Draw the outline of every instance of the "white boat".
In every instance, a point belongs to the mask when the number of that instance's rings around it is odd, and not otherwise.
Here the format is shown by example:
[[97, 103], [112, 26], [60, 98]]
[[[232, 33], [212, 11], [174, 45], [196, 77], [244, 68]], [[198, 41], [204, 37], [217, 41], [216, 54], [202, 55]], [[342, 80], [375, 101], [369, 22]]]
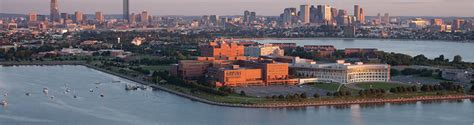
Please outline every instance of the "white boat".
[[3, 100], [0, 104], [0, 105], [5, 106], [9, 105], [8, 104], [6, 100]]
[[130, 85], [129, 84], [125, 85], [125, 90], [128, 90], [126, 91], [131, 90], [136, 90], [140, 87], [134, 85]]
[[49, 92], [49, 90], [47, 88], [43, 88], [43, 93], [47, 95]]

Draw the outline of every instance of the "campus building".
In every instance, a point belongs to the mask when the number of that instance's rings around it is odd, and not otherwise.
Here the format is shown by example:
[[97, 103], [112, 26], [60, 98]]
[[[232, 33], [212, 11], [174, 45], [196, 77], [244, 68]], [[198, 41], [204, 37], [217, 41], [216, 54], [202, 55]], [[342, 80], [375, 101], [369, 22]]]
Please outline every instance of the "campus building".
[[305, 51], [310, 52], [315, 52], [315, 55], [314, 56], [318, 58], [325, 57], [329, 57], [333, 55], [336, 51], [336, 48], [334, 46], [330, 45], [305, 45], [304, 48]]
[[284, 50], [277, 46], [273, 46], [272, 44], [265, 44], [263, 45], [255, 46], [251, 46], [245, 47], [245, 56], [257, 57], [264, 56], [270, 56], [268, 55], [275, 56], [284, 56]]
[[237, 43], [232, 41], [230, 42], [223, 40], [216, 40], [215, 42], [211, 42], [201, 45], [200, 44], [200, 48], [201, 56], [206, 57], [214, 57], [220, 59], [231, 58], [233, 57], [244, 56], [244, 46], [240, 45]]
[[261, 73], [262, 75], [262, 70], [257, 68], [253, 68], [241, 67], [237, 65], [235, 65], [229, 68], [227, 68], [221, 67], [223, 68], [210, 68], [209, 71], [208, 76], [213, 78], [215, 85], [219, 87], [222, 86], [229, 86], [233, 87], [238, 86], [263, 86], [265, 85], [262, 78]]
[[305, 78], [309, 80], [302, 83], [315, 82], [333, 82], [347, 84], [351, 83], [370, 82], [390, 82], [390, 65], [386, 64], [364, 64], [360, 62], [353, 64], [349, 63], [345, 63], [343, 60], [339, 60], [338, 63], [320, 64], [316, 64], [315, 62], [297, 61], [300, 63], [293, 63], [290, 67], [291, 73], [301, 78]]

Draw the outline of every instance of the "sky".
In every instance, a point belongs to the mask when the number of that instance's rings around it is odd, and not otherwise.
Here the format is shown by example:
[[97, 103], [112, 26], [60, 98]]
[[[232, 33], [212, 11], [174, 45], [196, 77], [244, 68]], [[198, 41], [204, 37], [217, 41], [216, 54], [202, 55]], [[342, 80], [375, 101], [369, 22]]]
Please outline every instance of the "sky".
[[[300, 4], [305, 4], [306, 0], [130, 0], [130, 6], [131, 12], [137, 13], [146, 10], [153, 15], [178, 15], [195, 16], [215, 14], [216, 15], [242, 15], [244, 10], [255, 11], [258, 15], [273, 16], [277, 16], [282, 13], [284, 8], [291, 7], [298, 8]], [[365, 9], [366, 15], [370, 16], [374, 16], [378, 13], [388, 13], [392, 16], [465, 16], [474, 17], [474, 0], [311, 0], [311, 4], [327, 4], [340, 9], [346, 9], [351, 15], [353, 12], [353, 5], [358, 4]], [[81, 11], [90, 14], [99, 11], [109, 14], [118, 14], [122, 13], [122, 0], [59, 0], [60, 6], [60, 12], [72, 13], [75, 11]], [[36, 12], [40, 14], [49, 14], [49, 4], [50, 0], [0, 0], [0, 13], [7, 13], [26, 14], [30, 12]]]

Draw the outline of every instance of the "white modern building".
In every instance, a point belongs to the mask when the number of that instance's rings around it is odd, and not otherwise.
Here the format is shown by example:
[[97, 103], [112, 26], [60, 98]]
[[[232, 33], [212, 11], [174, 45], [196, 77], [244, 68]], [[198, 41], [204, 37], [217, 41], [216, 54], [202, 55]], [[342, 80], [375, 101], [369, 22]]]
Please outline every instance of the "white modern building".
[[263, 45], [257, 46], [253, 46], [245, 47], [244, 51], [244, 55], [247, 56], [255, 57], [266, 56], [284, 56], [284, 50], [278, 47], [279, 46], [274, 46], [270, 44], [265, 44]]
[[354, 64], [346, 63], [342, 60], [341, 60], [336, 63], [321, 64], [317, 64], [314, 62], [303, 61], [299, 61], [295, 60], [293, 64], [290, 65], [290, 72], [294, 75], [304, 79], [309, 79], [304, 81], [305, 83], [314, 82], [333, 82], [347, 84], [351, 83], [370, 82], [390, 82], [390, 65], [386, 64], [364, 64], [360, 62]]

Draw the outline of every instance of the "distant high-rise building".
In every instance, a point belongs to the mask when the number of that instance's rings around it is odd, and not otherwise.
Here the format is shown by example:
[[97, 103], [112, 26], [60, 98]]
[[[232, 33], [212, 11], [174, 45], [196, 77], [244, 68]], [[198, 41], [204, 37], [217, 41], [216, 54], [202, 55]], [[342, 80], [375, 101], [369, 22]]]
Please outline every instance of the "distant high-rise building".
[[149, 22], [149, 15], [147, 11], [142, 11], [141, 16], [140, 14], [141, 19], [141, 23], [144, 24], [148, 24]]
[[385, 24], [389, 24], [390, 22], [390, 20], [389, 13], [385, 13], [383, 18], [382, 19], [382, 23]]
[[333, 8], [335, 7], [331, 8], [331, 14], [333, 19], [331, 20], [335, 20], [337, 17], [338, 16], [338, 12], [337, 8]]
[[128, 22], [130, 22], [129, 6], [129, 0], [123, 0], [123, 19]]
[[75, 21], [74, 19], [75, 23], [82, 23], [83, 19], [83, 17], [84, 17], [82, 12], [78, 11], [76, 11], [75, 14], [74, 18], [75, 16]]
[[317, 9], [313, 4], [310, 8], [310, 22], [314, 23], [317, 22], [317, 15], [318, 17], [317, 13]]
[[58, 0], [51, 0], [50, 7], [50, 17], [51, 21], [59, 21], [59, 15], [60, 17], [59, 10]]
[[360, 15], [360, 9], [359, 5], [354, 5], [354, 17], [355, 15], [356, 19], [359, 19]]
[[359, 18], [360, 23], [364, 24], [365, 22], [365, 13], [363, 9], [364, 8], [360, 8], [360, 18], [359, 16], [360, 20]]
[[104, 22], [104, 16], [102, 12], [97, 12], [95, 13], [96, 19], [98, 22]]
[[362, 9], [359, 5], [355, 5], [354, 8], [354, 15], [359, 23], [365, 23], [365, 14], [363, 8]]
[[29, 20], [27, 21], [32, 22], [36, 22], [37, 20], [37, 13], [36, 12], [32, 12], [30, 13], [29, 14], [29, 19], [28, 17]]
[[134, 13], [132, 13], [129, 18], [130, 21], [128, 22], [133, 24], [134, 23], [136, 23], [137, 15]]
[[69, 13], [62, 13], [60, 14], [62, 19], [66, 20], [70, 19], [69, 15], [67, 14]]
[[296, 15], [297, 11], [296, 13], [296, 8], [285, 8], [284, 12], [282, 18], [283, 16], [282, 22], [283, 20], [283, 23], [288, 24], [292, 24], [297, 21], [294, 21], [297, 14]]
[[330, 10], [332, 10], [330, 5], [323, 5], [322, 8], [322, 20], [325, 22], [331, 22], [333, 17], [332, 15], [332, 11]]
[[350, 20], [349, 17], [348, 12], [346, 10], [340, 9], [338, 12], [337, 18], [336, 21], [337, 25], [344, 26], [349, 25], [350, 22], [348, 21]]
[[434, 19], [431, 20], [431, 25], [443, 25], [443, 20], [438, 18]]
[[244, 11], [244, 13], [243, 22], [246, 23], [251, 22], [249, 21], [250, 19], [250, 12], [248, 10]]
[[463, 25], [465, 21], [462, 19], [454, 19], [452, 25], [452, 32], [458, 32], [463, 29], [462, 25]]
[[219, 25], [219, 16], [217, 15], [210, 15], [209, 19], [211, 23], [215, 26]]
[[256, 21], [257, 17], [256, 19], [256, 12], [251, 12], [250, 15], [249, 19], [250, 23], [251, 23], [255, 21]]
[[304, 5], [301, 5], [300, 8], [300, 19], [303, 24], [311, 23], [310, 22], [310, 8], [308, 4]]

